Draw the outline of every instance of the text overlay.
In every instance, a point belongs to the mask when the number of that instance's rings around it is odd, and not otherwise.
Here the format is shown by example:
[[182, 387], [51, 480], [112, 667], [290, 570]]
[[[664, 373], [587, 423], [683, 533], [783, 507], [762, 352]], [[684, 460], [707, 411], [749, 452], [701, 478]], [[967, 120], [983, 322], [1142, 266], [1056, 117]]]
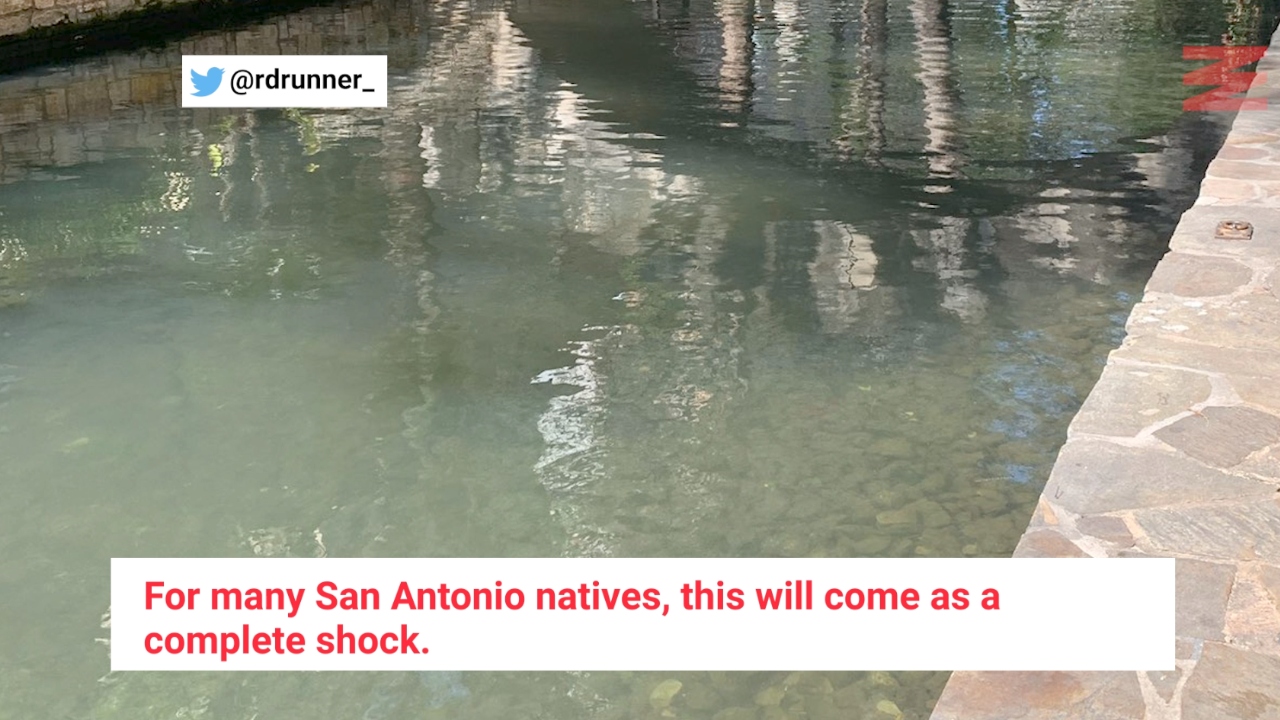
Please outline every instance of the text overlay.
[[1174, 660], [1174, 560], [1160, 559], [113, 559], [111, 574], [111, 670], [451, 670], [462, 671], [847, 670], [1170, 670]]
[[185, 55], [182, 60], [182, 107], [190, 108], [386, 108], [388, 74], [386, 56], [340, 55], [273, 55], [259, 56], [237, 55], [203, 56]]

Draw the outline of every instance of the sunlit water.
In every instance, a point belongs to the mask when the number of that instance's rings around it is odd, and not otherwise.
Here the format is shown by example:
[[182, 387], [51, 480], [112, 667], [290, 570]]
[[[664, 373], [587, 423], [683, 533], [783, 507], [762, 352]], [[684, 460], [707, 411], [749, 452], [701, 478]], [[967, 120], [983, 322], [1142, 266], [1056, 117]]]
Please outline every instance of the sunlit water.
[[[1252, 43], [1270, 28], [1270, 11], [1226, 25], [1232, 5], [1144, 0], [1085, 3], [1024, 0], [737, 0], [648, 3], [524, 0], [510, 4], [372, 1], [311, 10], [241, 35], [269, 47], [296, 21], [358, 51], [390, 53], [393, 82], [387, 111], [189, 113], [111, 96], [109, 107], [76, 115], [76, 78], [134, 78], [233, 36], [0, 78], [0, 101], [8, 99], [0, 151], [0, 718], [354, 718], [675, 718], [735, 720], [926, 717], [946, 673], [228, 674], [107, 674], [108, 558], [115, 556], [999, 556], [1012, 551], [1072, 415], [1089, 389], [1230, 117], [1181, 114], [1182, 44], [1216, 44], [1227, 30]], [[670, 678], [684, 683], [670, 703], [650, 692]]]

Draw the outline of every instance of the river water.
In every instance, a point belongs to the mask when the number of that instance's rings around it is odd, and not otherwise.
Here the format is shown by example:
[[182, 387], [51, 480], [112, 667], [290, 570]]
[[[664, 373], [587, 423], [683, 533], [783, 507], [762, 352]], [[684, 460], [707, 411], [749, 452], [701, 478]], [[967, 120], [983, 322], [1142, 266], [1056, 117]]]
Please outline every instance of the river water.
[[[1272, 28], [1273, 7], [1185, 0], [706, 0], [623, 2], [612, 0], [372, 0], [325, 6], [155, 47], [0, 75], [0, 665], [0, 719], [289, 718], [674, 718], [733, 720], [927, 717], [947, 673], [109, 674], [108, 558], [121, 556], [406, 557], [818, 557], [1002, 556], [1013, 550], [1072, 416], [1091, 386], [1231, 117], [1182, 111], [1183, 44], [1257, 43]], [[390, 55], [390, 108], [358, 111], [177, 111], [172, 89], [181, 52], [376, 52]], [[823, 638], [761, 638], [761, 645]]]

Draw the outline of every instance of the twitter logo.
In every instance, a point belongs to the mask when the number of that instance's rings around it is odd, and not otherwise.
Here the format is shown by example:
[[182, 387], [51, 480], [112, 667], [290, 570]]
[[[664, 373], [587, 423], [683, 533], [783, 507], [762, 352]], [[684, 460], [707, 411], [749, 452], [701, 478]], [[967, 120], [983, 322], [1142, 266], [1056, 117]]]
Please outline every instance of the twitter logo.
[[194, 69], [190, 71], [191, 80], [196, 90], [192, 95], [198, 97], [204, 97], [213, 94], [220, 86], [223, 77], [224, 69], [212, 66], [203, 76]]

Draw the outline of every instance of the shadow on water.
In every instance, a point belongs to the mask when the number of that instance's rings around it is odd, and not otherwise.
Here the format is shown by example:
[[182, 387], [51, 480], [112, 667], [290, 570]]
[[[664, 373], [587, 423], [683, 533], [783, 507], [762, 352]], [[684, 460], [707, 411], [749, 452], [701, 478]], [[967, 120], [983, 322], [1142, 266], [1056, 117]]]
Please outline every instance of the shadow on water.
[[[926, 557], [1007, 555], [1018, 539], [1074, 412], [1088, 391], [1231, 118], [1181, 113], [1183, 43], [1256, 42], [1274, 23], [1274, 7], [1143, 0], [1073, 3], [1050, 0], [691, 0], [687, 2], [374, 0], [318, 7], [133, 52], [100, 55], [0, 76], [0, 511], [0, 718], [688, 718], [692, 720], [926, 718], [947, 673], [694, 673], [108, 674], [107, 559], [113, 556], [375, 557]], [[385, 111], [179, 111], [175, 77], [182, 53], [388, 53], [393, 83]]]

